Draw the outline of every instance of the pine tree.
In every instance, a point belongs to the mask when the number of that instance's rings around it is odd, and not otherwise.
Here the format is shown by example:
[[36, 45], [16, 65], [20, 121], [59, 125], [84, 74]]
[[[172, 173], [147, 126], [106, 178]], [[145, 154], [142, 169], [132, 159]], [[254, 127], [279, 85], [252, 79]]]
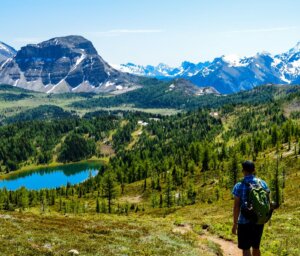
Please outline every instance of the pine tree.
[[96, 200], [96, 213], [100, 213], [101, 212], [99, 199], [98, 197]]
[[210, 156], [208, 147], [206, 146], [203, 154], [202, 165], [202, 171], [206, 171], [210, 169], [209, 168]]
[[108, 171], [104, 173], [103, 180], [103, 187], [104, 197], [107, 199], [108, 203], [108, 212], [111, 213], [111, 209], [112, 201], [115, 197], [116, 195], [116, 183], [115, 185], [116, 180], [115, 175], [111, 172], [113, 171]]
[[279, 207], [281, 202], [280, 195], [280, 189], [279, 172], [279, 156], [277, 156], [276, 166], [274, 176], [272, 182], [272, 191], [274, 191], [273, 196], [273, 200], [274, 200], [277, 207]]
[[172, 175], [169, 173], [168, 172], [166, 179], [165, 196], [165, 202], [167, 207], [170, 208], [172, 206], [173, 202], [173, 197], [172, 193], [173, 187], [173, 182]]
[[197, 194], [195, 188], [194, 183], [191, 179], [188, 185], [187, 196], [187, 197], [190, 204], [195, 204], [196, 200], [196, 196]]
[[231, 160], [230, 172], [230, 176], [231, 182], [230, 187], [232, 187], [237, 183], [238, 171], [238, 158], [236, 153], [234, 153], [233, 158]]

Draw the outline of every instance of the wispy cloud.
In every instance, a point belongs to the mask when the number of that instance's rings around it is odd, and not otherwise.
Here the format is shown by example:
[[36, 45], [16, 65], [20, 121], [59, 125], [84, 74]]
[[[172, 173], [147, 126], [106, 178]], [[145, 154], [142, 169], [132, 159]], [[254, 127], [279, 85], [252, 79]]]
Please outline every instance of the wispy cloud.
[[164, 31], [160, 29], [114, 29], [112, 30], [95, 32], [89, 33], [94, 36], [105, 37], [109, 37], [126, 35], [131, 34], [148, 34], [157, 33], [161, 33]]
[[295, 26], [290, 26], [288, 27], [282, 27], [264, 28], [247, 29], [239, 30], [226, 31], [223, 33], [228, 34], [245, 33], [265, 33], [272, 32], [285, 31], [294, 30], [298, 28]]

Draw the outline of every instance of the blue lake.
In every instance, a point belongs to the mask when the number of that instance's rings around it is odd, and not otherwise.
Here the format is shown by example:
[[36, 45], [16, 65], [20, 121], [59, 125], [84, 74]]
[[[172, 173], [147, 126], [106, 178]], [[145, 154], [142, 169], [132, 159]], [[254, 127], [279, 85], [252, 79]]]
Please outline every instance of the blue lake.
[[102, 164], [92, 162], [90, 163], [71, 164], [55, 167], [43, 168], [32, 171], [28, 171], [14, 174], [7, 178], [0, 181], [0, 189], [4, 187], [9, 190], [15, 190], [23, 186], [30, 190], [37, 190], [47, 188], [49, 189], [67, 185], [68, 183], [72, 184], [77, 184], [82, 182], [93, 176], [97, 175], [99, 169]]

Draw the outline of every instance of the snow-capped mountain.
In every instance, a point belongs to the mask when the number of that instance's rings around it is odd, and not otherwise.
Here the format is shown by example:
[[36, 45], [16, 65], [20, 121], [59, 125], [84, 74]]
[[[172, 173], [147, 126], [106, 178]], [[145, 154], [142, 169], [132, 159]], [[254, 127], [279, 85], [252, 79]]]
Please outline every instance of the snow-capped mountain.
[[300, 42], [298, 42], [298, 44], [287, 52], [280, 55], [276, 55], [274, 59], [276, 67], [279, 69], [282, 76], [281, 78], [288, 83], [300, 83]]
[[109, 92], [114, 91], [125, 92], [139, 87], [138, 83], [139, 78], [133, 75], [115, 70], [100, 57], [90, 41], [80, 36], [68, 36], [66, 37], [59, 37], [48, 40], [38, 44], [31, 44], [21, 48], [14, 57], [7, 59], [0, 67], [0, 83], [8, 84], [32, 90], [50, 93], [69, 92]]
[[163, 64], [156, 66], [142, 66], [131, 63], [121, 65], [119, 69], [125, 72], [143, 76], [155, 77], [161, 79], [185, 78], [191, 81], [195, 84], [201, 87], [206, 86], [212, 86], [218, 91], [225, 94], [237, 92], [243, 90], [249, 90], [256, 86], [270, 83], [279, 84], [295, 84], [300, 83], [300, 41], [295, 47], [285, 53], [276, 55], [265, 52], [259, 53], [254, 56], [241, 58], [234, 55], [227, 55], [216, 58], [213, 61], [195, 64], [190, 62], [183, 62], [180, 67], [173, 68]]
[[162, 63], [156, 66], [149, 65], [145, 66], [129, 63], [112, 67], [100, 57], [90, 41], [80, 36], [67, 36], [54, 38], [38, 44], [33, 44], [22, 47], [17, 53], [12, 47], [0, 42], [0, 82], [28, 89], [50, 93], [67, 92], [113, 92], [120, 93], [139, 88], [140, 76], [147, 77], [154, 77], [159, 79], [168, 80], [179, 78], [183, 78], [188, 80], [200, 87], [214, 87], [219, 93], [227, 94], [250, 89], [256, 86], [270, 83], [279, 84], [300, 84], [300, 41], [295, 47], [284, 53], [275, 55], [265, 52], [259, 53], [254, 56], [241, 58], [234, 55], [224, 55], [211, 61], [195, 63], [185, 61], [178, 67], [171, 67]]
[[2, 63], [8, 59], [13, 57], [16, 53], [16, 50], [10, 46], [0, 41], [0, 63]]
[[181, 77], [190, 77], [197, 74], [201, 69], [209, 65], [209, 62], [195, 64], [187, 61], [186, 61], [182, 63], [180, 67], [171, 67], [165, 64], [161, 63], [156, 66], [148, 65], [147, 66], [137, 65], [133, 63], [122, 64], [118, 66], [116, 64], [114, 67], [119, 70], [123, 72], [126, 72], [141, 76], [153, 77], [161, 79], [169, 79]]

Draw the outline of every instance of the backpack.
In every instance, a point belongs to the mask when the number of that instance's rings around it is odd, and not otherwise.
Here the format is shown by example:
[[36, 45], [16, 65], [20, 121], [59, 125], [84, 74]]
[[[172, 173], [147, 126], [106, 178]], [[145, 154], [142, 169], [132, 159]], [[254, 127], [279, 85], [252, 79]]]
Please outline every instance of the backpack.
[[247, 186], [248, 186], [247, 197], [247, 198], [246, 202], [242, 205], [241, 210], [242, 215], [251, 222], [257, 224], [264, 224], [270, 220], [272, 213], [269, 196], [270, 192], [265, 190], [262, 186], [261, 182], [258, 178], [258, 182], [255, 183], [257, 184], [252, 184], [247, 182], [244, 180], [241, 182]]

